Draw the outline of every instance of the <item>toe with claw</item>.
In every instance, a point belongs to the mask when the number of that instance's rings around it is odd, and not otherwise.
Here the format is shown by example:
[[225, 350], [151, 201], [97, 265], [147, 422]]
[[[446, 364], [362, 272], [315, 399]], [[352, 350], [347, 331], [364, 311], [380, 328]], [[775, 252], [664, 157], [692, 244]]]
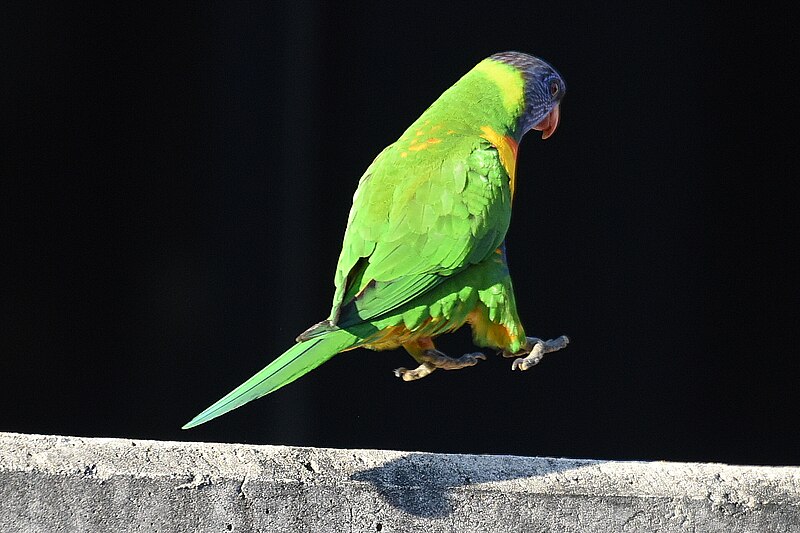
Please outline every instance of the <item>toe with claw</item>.
[[[512, 370], [520, 370], [524, 371], [534, 366], [541, 361], [545, 354], [557, 351], [566, 347], [569, 342], [569, 338], [563, 335], [557, 338], [545, 341], [534, 337], [527, 337], [525, 347], [518, 352], [512, 353], [505, 351], [501, 352], [504, 357], [516, 357], [512, 364]], [[527, 355], [524, 357], [518, 357], [521, 355]]]
[[394, 373], [396, 377], [400, 378], [404, 381], [411, 381], [423, 378], [428, 375], [437, 368], [427, 363], [422, 363], [417, 368], [412, 370], [402, 367], [395, 369]]
[[486, 355], [480, 352], [469, 353], [456, 358], [451, 357], [436, 349], [430, 348], [413, 354], [415, 358], [420, 364], [416, 369], [410, 370], [402, 367], [394, 370], [395, 375], [406, 381], [413, 381], [424, 377], [428, 375], [438, 368], [446, 370], [454, 370], [476, 365], [479, 360], [486, 360]]

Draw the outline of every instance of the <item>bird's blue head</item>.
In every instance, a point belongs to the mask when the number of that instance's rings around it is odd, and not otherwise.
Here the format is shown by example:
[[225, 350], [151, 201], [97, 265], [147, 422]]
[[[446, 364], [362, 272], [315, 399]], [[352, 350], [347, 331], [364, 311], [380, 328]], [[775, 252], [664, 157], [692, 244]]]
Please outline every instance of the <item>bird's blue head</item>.
[[525, 86], [525, 109], [517, 125], [517, 137], [520, 138], [531, 129], [542, 131], [542, 138], [546, 139], [555, 131], [558, 125], [560, 116], [560, 102], [565, 92], [566, 86], [561, 76], [551, 65], [540, 59], [523, 53], [510, 51], [494, 54], [489, 58], [515, 67], [522, 73]]

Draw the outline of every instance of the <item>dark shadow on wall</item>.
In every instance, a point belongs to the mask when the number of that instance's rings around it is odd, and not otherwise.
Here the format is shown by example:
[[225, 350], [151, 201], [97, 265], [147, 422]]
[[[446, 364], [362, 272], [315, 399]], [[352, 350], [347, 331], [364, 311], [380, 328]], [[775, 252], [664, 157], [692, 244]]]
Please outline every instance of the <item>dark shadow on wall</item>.
[[455, 456], [432, 454], [410, 454], [376, 467], [357, 472], [351, 476], [351, 480], [371, 483], [387, 503], [412, 515], [427, 518], [441, 518], [451, 514], [455, 506], [450, 497], [452, 489], [478, 483], [544, 476], [551, 474], [565, 472], [601, 462], [589, 460], [572, 460], [510, 456], [497, 457], [479, 456]]

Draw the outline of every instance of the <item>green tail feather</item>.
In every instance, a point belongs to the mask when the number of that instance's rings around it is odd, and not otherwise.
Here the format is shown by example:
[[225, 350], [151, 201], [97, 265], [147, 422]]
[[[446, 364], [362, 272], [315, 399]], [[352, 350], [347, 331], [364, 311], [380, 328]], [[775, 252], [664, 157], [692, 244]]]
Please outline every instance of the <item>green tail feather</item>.
[[251, 401], [266, 395], [299, 378], [317, 367], [338, 353], [354, 345], [357, 337], [345, 331], [337, 330], [296, 344], [252, 377], [192, 419], [192, 420], [181, 428], [187, 429], [197, 426], [222, 415]]

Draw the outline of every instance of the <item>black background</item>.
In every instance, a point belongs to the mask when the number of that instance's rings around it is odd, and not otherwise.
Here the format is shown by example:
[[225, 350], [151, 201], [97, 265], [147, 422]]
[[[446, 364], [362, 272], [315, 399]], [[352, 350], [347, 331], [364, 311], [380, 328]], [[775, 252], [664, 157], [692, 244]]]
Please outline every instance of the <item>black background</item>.
[[[799, 465], [798, 256], [796, 122], [787, 127], [795, 106], [789, 18], [779, 11], [719, 9], [689, 2], [634, 7], [593, 2], [367, 3], [295, 2], [285, 6], [258, 3], [148, 8], [5, 7], [2, 107], [2, 280], [0, 352], [0, 430], [77, 435], [604, 458], [690, 460]], [[514, 218], [507, 240], [519, 309], [530, 335], [570, 335], [573, 344], [527, 373], [511, 373], [510, 361], [497, 357], [460, 372], [439, 372], [417, 383], [402, 383], [390, 370], [414, 362], [403, 352], [349, 352], [266, 398], [189, 432], [178, 427], [287, 348], [298, 333], [328, 314], [335, 265], [353, 191], [364, 168], [446, 88], [486, 55], [506, 49], [530, 52], [552, 62], [568, 82], [559, 131], [546, 142], [530, 134], [520, 148]], [[454, 356], [472, 349], [466, 330], [441, 342]]]

